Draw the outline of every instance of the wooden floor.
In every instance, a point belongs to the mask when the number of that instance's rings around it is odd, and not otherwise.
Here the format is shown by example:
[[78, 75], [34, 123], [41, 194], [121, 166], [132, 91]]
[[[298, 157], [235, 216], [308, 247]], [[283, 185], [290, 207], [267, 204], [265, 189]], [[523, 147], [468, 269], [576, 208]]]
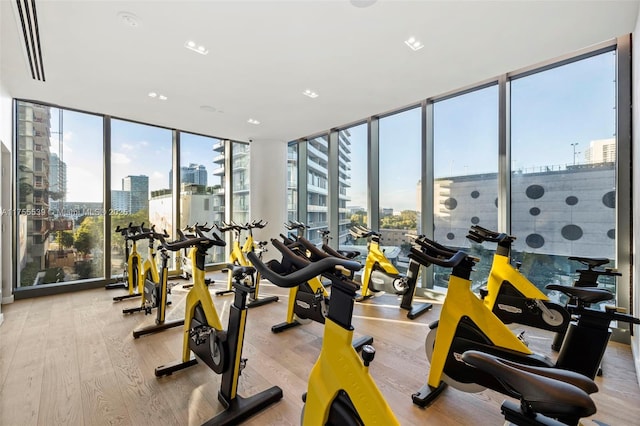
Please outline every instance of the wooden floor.
[[[121, 315], [121, 308], [137, 305], [136, 300], [112, 303], [112, 297], [125, 291], [97, 289], [70, 294], [23, 300], [2, 307], [5, 321], [0, 328], [0, 426], [48, 425], [200, 425], [222, 409], [216, 398], [221, 378], [201, 364], [165, 378], [157, 379], [154, 375], [154, 367], [179, 359], [181, 351], [181, 332], [179, 328], [133, 340], [131, 331], [138, 326], [153, 322], [153, 315]], [[428, 329], [427, 324], [438, 318], [439, 306], [415, 321], [409, 321], [399, 309], [395, 297], [384, 296], [374, 301], [383, 306], [357, 303], [354, 316], [355, 335], [369, 334], [375, 338], [376, 358], [370, 368], [371, 374], [403, 425], [499, 425], [504, 423], [498, 409], [504, 397], [491, 391], [470, 395], [450, 388], [428, 409], [421, 409], [412, 404], [410, 395], [422, 386], [426, 379], [429, 365], [424, 354], [424, 340]], [[238, 394], [250, 395], [274, 385], [280, 386], [284, 392], [283, 400], [247, 421], [251, 425], [299, 425], [302, 406], [301, 395], [306, 389], [307, 377], [321, 346], [322, 326], [314, 322], [276, 335], [271, 333], [270, 326], [285, 320], [286, 292], [268, 284], [262, 287], [263, 293], [283, 295], [280, 302], [249, 310], [244, 356], [249, 359], [240, 379]], [[604, 359], [605, 377], [596, 379], [601, 391], [593, 396], [599, 411], [584, 424], [628, 425], [640, 423], [640, 393], [628, 346], [611, 342]], [[532, 348], [544, 350], [550, 346], [550, 335], [536, 331], [527, 331]], [[180, 317], [186, 292], [175, 287], [172, 296], [173, 304], [168, 319]], [[215, 305], [225, 322], [231, 296], [215, 297]], [[212, 289], [220, 288], [224, 280], [218, 280]]]

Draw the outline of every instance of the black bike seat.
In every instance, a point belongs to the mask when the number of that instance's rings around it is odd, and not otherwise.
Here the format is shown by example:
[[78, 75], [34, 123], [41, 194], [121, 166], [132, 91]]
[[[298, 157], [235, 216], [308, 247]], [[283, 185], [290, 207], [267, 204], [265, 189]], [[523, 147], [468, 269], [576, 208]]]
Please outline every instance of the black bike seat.
[[559, 291], [571, 297], [575, 297], [584, 303], [596, 303], [613, 299], [614, 295], [608, 290], [602, 288], [592, 287], [578, 287], [554, 284], [546, 285], [546, 289]]
[[584, 257], [572, 256], [567, 259], [572, 260], [574, 260], [584, 264], [590, 268], [593, 268], [601, 266], [610, 263], [609, 259], [605, 258], [590, 258]]
[[347, 259], [352, 259], [360, 255], [360, 252], [356, 251], [335, 250], [329, 246], [325, 244], [322, 245], [322, 250], [328, 254], [337, 257]]
[[570, 371], [551, 368], [533, 367], [514, 362], [481, 352], [471, 350], [463, 353], [462, 358], [464, 362], [481, 370], [493, 376], [508, 388], [513, 389], [517, 397], [535, 412], [554, 418], [565, 417], [571, 417], [580, 418], [590, 416], [596, 412], [596, 407], [589, 394], [597, 391], [597, 385], [590, 379], [580, 374]]
[[227, 267], [231, 270], [233, 278], [240, 278], [240, 279], [246, 276], [251, 275], [255, 272], [255, 268], [251, 266], [245, 266], [234, 264], [228, 264]]

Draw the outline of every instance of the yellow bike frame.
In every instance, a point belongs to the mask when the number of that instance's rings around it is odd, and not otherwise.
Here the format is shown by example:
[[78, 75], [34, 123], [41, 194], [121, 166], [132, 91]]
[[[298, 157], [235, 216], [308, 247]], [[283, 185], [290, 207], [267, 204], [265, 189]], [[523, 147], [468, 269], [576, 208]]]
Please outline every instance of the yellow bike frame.
[[[153, 239], [149, 240], [148, 255], [146, 259], [142, 263], [139, 269], [138, 284], [138, 293], [143, 295], [145, 282], [148, 273], [151, 272], [151, 280], [155, 283], [160, 283], [160, 278], [155, 257], [155, 251]], [[132, 253], [136, 252], [135, 249], [135, 241], [133, 250], [132, 248]], [[142, 304], [144, 306], [145, 301], [143, 297]]]
[[493, 344], [499, 347], [519, 352], [525, 355], [529, 355], [533, 352], [495, 315], [491, 311], [472, 291], [470, 280], [450, 275], [447, 293], [441, 310], [440, 319], [438, 323], [428, 379], [429, 386], [436, 388], [441, 383], [444, 366], [459, 323], [464, 317], [472, 321]]
[[353, 328], [347, 329], [339, 325], [329, 318], [326, 319], [322, 348], [319, 356], [312, 370], [310, 375], [303, 422], [303, 426], [324, 425], [327, 421], [332, 402], [341, 390], [346, 392], [365, 425], [396, 425], [400, 424], [375, 383], [369, 373], [369, 367], [365, 366], [352, 345], [353, 339]]
[[[245, 253], [253, 251], [257, 248], [255, 244], [251, 229], [250, 229], [247, 237], [242, 247], [240, 245], [241, 234], [240, 230], [234, 230], [234, 237], [228, 263], [237, 264], [243, 266], [252, 266], [250, 262], [247, 259]], [[233, 278], [231, 269], [228, 270], [227, 290], [231, 292], [232, 288]], [[256, 271], [255, 280], [255, 293], [257, 296], [260, 279], [260, 274]]]
[[[129, 256], [127, 260], [128, 286], [129, 295], [133, 295], [136, 294], [136, 290], [138, 295], [142, 295], [144, 290], [144, 281], [140, 282], [140, 271], [143, 269], [142, 264], [141, 257], [137, 250], [137, 241], [133, 239], [131, 250]], [[136, 284], [134, 281], [134, 275], [137, 279], [137, 290], [136, 288]], [[135, 271], [134, 265], [137, 265], [137, 271]]]
[[548, 301], [548, 297], [521, 273], [511, 265], [509, 257], [494, 253], [491, 269], [488, 278], [487, 287], [488, 293], [484, 298], [485, 305], [491, 310], [493, 310], [501, 285], [506, 280], [526, 298]]
[[361, 293], [362, 297], [370, 296], [369, 286], [371, 275], [376, 265], [377, 265], [386, 273], [398, 276], [399, 272], [397, 269], [388, 259], [380, 248], [379, 243], [375, 237], [368, 242], [368, 252], [361, 281], [362, 285]]
[[[222, 331], [222, 325], [205, 281], [205, 271], [197, 268], [196, 257], [197, 248], [190, 248], [189, 255], [190, 260], [194, 267], [192, 272], [193, 286], [189, 291], [186, 298], [185, 307], [185, 318], [183, 330], [183, 346], [182, 361], [187, 363], [190, 359], [190, 349], [189, 344], [191, 325], [192, 320], [196, 307], [200, 304], [205, 315], [208, 324], [217, 330]], [[243, 316], [243, 323], [245, 319]]]

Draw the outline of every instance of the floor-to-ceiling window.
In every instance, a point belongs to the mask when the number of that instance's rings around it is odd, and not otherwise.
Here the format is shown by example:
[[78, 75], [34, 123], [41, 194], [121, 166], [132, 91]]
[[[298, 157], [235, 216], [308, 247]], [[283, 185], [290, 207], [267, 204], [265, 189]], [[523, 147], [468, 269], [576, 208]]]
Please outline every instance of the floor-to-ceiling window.
[[17, 103], [16, 129], [17, 149], [17, 209], [16, 222], [18, 239], [17, 248], [17, 287], [23, 287], [104, 277], [104, 220], [103, 189], [103, 119], [98, 116], [22, 101]]
[[[623, 229], [628, 222], [627, 209], [616, 209], [630, 201], [618, 194], [629, 194], [625, 176], [630, 176], [627, 161], [617, 165], [618, 150], [629, 150], [628, 132], [624, 127], [630, 113], [622, 102], [629, 83], [623, 60], [626, 54], [617, 57], [616, 49], [628, 49], [604, 42], [591, 56], [584, 52], [574, 58], [564, 57], [556, 63], [503, 75], [479, 85], [425, 100], [424, 117], [413, 109], [370, 119], [372, 153], [378, 148], [379, 164], [368, 165], [367, 124], [328, 131], [329, 136], [306, 140], [308, 170], [307, 218], [310, 223], [325, 225], [339, 219], [339, 247], [352, 248], [365, 242], [352, 240], [347, 231], [354, 224], [370, 225], [383, 231], [412, 209], [395, 206], [395, 198], [403, 191], [415, 191], [430, 201], [416, 203], [416, 207], [433, 204], [433, 216], [417, 221], [433, 229], [416, 230], [448, 246], [462, 248], [480, 258], [472, 278], [477, 288], [486, 280], [495, 245], [470, 243], [465, 236], [473, 224], [516, 236], [513, 261], [522, 262], [522, 272], [541, 288], [551, 282], [572, 283], [581, 264], [568, 260], [569, 256], [606, 257], [612, 261], [606, 266], [627, 269], [625, 257], [616, 259], [616, 250], [625, 251], [628, 229]], [[415, 131], [415, 155], [391, 161], [409, 139], [395, 140], [394, 121], [400, 122], [412, 115], [415, 123], [407, 123], [399, 132]], [[337, 181], [338, 209], [329, 211], [317, 185], [333, 179]], [[447, 274], [436, 269], [435, 286], [446, 287]], [[416, 183], [399, 184], [400, 177], [416, 175]], [[374, 213], [368, 212], [369, 190], [376, 205]], [[615, 290], [614, 280], [600, 279], [603, 285]], [[418, 173], [411, 167], [419, 167], [415, 157], [421, 158], [425, 167]], [[328, 147], [328, 140], [337, 145], [337, 156]], [[379, 213], [379, 220], [372, 224], [369, 217]], [[615, 134], [620, 126], [624, 133]]]
[[[225, 220], [224, 161], [225, 142], [215, 138], [190, 133], [180, 132], [180, 139], [180, 219], [179, 224], [181, 228], [198, 223], [211, 225], [220, 223]], [[208, 252], [205, 259], [206, 263], [215, 263], [224, 261], [224, 247], [213, 246]], [[170, 180], [170, 185], [173, 185], [173, 171], [171, 171]]]
[[287, 220], [297, 220], [298, 216], [297, 208], [298, 210], [298, 146], [296, 142], [292, 142], [288, 144], [287, 151]]
[[[16, 288], [28, 290], [19, 294], [43, 294], [37, 290], [46, 284], [84, 281], [83, 286], [99, 284], [121, 276], [126, 264], [124, 240], [115, 227], [133, 225], [155, 226], [158, 231], [167, 231], [174, 239], [174, 212], [180, 211], [177, 228], [194, 223], [218, 223], [225, 219], [225, 207], [230, 200], [235, 208], [235, 220], [242, 222], [249, 221], [249, 144], [219, 139], [26, 101], [16, 100], [15, 141], [15, 184]], [[180, 173], [180, 206], [174, 206], [173, 193], [174, 189], [173, 148], [179, 148], [181, 156]], [[229, 187], [225, 166], [229, 150], [235, 155], [232, 164], [234, 188]], [[224, 262], [224, 249], [212, 249], [207, 259], [212, 263]], [[146, 256], [147, 243], [138, 243], [138, 250]], [[61, 286], [49, 287], [46, 293], [64, 291]], [[173, 255], [167, 267], [174, 269]], [[105, 208], [105, 198], [110, 201], [109, 210]], [[105, 171], [105, 157], [111, 161]], [[105, 146], [111, 148], [105, 156]], [[110, 176], [110, 182], [105, 182], [105, 176]], [[229, 200], [224, 195], [232, 193]]]
[[338, 187], [340, 196], [339, 201], [339, 248], [352, 249], [354, 245], [359, 246], [359, 251], [366, 257], [366, 242], [353, 239], [349, 232], [349, 228], [355, 225], [368, 226], [368, 196], [369, 192], [368, 185], [368, 134], [367, 123], [340, 130], [338, 134], [339, 145], [338, 150], [338, 162], [339, 174]]
[[[481, 258], [472, 277], [474, 283], [479, 285], [487, 278], [491, 263], [491, 251], [495, 251], [495, 247], [471, 245], [466, 236], [471, 226], [476, 225], [497, 231], [498, 203], [498, 84], [435, 102], [433, 106], [433, 123], [434, 145], [433, 162], [434, 180], [433, 184], [434, 198], [434, 239], [444, 245], [463, 249]], [[450, 271], [433, 268], [436, 272], [435, 287], [446, 287]]]
[[422, 150], [422, 109], [418, 107], [379, 119], [379, 191], [380, 207], [378, 230], [381, 234], [381, 244], [386, 247], [385, 253], [401, 272], [405, 272], [408, 266], [408, 256], [412, 241], [406, 234], [420, 234], [421, 210], [421, 173], [422, 163], [420, 154]]
[[[603, 257], [614, 260], [616, 243], [616, 60], [614, 50], [601, 54], [511, 80], [511, 233], [517, 237], [515, 245], [523, 271], [534, 283], [542, 288], [549, 283], [571, 284], [579, 264], [568, 260], [569, 256]], [[615, 291], [613, 283], [609, 281], [608, 286]]]
[[[113, 210], [123, 214], [116, 214], [111, 217], [112, 231], [112, 251], [111, 272], [112, 276], [120, 275], [126, 263], [124, 256], [124, 242], [121, 235], [115, 232], [116, 226], [139, 225], [144, 223], [146, 228], [154, 225], [157, 231], [173, 232], [173, 199], [170, 175], [172, 171], [172, 130], [122, 120], [114, 119], [111, 122], [111, 205]], [[138, 243], [138, 250], [145, 257], [147, 250], [146, 243]]]
[[308, 227], [307, 234], [307, 238], [315, 243], [322, 242], [322, 237], [321, 232], [328, 229], [328, 173], [329, 175], [328, 163], [329, 149], [327, 136], [323, 135], [307, 141], [307, 157], [306, 161], [307, 173], [307, 213], [306, 224]]
[[[252, 220], [250, 213], [250, 198], [249, 194], [250, 184], [250, 174], [249, 170], [250, 158], [250, 145], [245, 143], [235, 142], [231, 142], [232, 160], [232, 218], [236, 223], [243, 224]], [[253, 218], [257, 220], [261, 218]]]

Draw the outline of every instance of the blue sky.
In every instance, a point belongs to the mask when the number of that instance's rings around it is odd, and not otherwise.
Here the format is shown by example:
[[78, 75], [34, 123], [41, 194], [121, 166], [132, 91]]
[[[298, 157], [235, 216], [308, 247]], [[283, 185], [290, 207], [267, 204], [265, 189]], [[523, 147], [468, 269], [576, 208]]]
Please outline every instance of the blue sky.
[[[511, 117], [512, 165], [514, 169], [573, 163], [573, 143], [578, 143], [576, 159], [580, 162], [590, 141], [613, 137], [615, 130], [615, 55], [611, 52], [515, 80], [511, 84]], [[497, 171], [497, 87], [494, 86], [439, 102], [434, 105], [434, 130], [435, 146], [434, 173], [436, 177], [492, 172]], [[381, 207], [392, 207], [397, 211], [416, 208], [416, 185], [420, 175], [420, 108], [380, 119]], [[118, 120], [112, 120], [112, 188], [120, 190], [122, 178], [129, 174], [144, 174], [150, 177], [150, 190], [167, 188], [171, 166], [171, 130]], [[68, 201], [102, 201], [102, 118], [65, 110], [63, 159], [67, 163]], [[366, 124], [349, 129], [352, 135], [352, 149], [350, 205], [366, 207], [367, 189], [366, 160]], [[212, 185], [213, 156], [212, 145], [218, 139], [182, 134], [182, 166], [192, 162], [205, 165]], [[58, 152], [58, 133], [52, 135], [52, 152]], [[56, 113], [52, 117], [52, 131], [58, 132], [58, 121]]]

